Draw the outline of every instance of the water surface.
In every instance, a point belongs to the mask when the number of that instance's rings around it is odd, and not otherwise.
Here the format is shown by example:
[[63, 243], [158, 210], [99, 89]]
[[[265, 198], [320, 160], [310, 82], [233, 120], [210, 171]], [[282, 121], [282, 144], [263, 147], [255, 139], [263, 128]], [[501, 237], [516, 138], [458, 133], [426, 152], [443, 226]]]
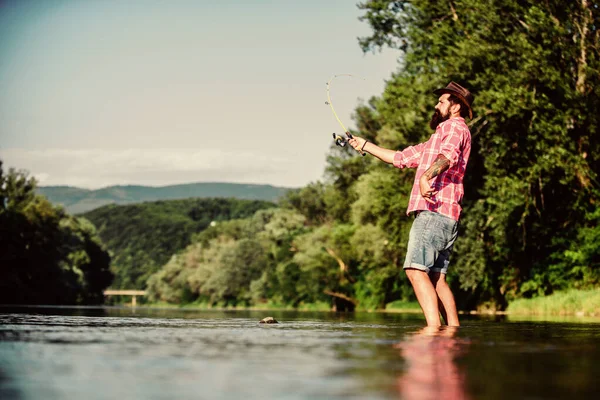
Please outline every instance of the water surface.
[[[338, 398], [399, 399], [504, 399], [508, 398], [555, 399], [596, 398], [600, 392], [600, 349], [598, 345], [600, 323], [575, 320], [561, 322], [510, 320], [499, 318], [462, 317], [463, 326], [458, 329], [426, 330], [421, 315], [409, 314], [228, 311], [206, 311], [100, 308], [6, 308], [0, 308], [0, 399], [107, 399], [334, 399]], [[281, 323], [269, 325], [257, 323], [265, 316], [274, 316]]]

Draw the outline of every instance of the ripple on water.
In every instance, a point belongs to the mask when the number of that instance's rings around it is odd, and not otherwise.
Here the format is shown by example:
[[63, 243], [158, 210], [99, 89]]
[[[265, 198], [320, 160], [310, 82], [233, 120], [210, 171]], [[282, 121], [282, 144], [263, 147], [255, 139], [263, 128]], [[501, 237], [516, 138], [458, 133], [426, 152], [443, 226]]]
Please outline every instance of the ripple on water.
[[[122, 311], [89, 316], [47, 311], [43, 313], [0, 313], [0, 397], [34, 399], [127, 398], [294, 399], [317, 398], [411, 398], [440, 396], [443, 391], [458, 398], [485, 398], [528, 397], [559, 398], [570, 393], [570, 398], [597, 393], [599, 326], [529, 322], [510, 323], [467, 318], [459, 330], [423, 331], [421, 316], [353, 315], [280, 313], [275, 315], [280, 324], [258, 324], [264, 313], [200, 313], [162, 312], [158, 315], [143, 311], [127, 315]], [[533, 382], [545, 382], [544, 387]]]

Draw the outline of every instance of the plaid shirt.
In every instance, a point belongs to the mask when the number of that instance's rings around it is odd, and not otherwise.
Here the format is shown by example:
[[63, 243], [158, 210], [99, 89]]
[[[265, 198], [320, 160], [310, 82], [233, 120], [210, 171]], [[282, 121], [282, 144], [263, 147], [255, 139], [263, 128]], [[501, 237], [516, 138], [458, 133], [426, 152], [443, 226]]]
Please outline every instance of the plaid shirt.
[[[435, 132], [428, 141], [396, 152], [393, 165], [399, 168], [417, 168], [408, 206], [407, 215], [415, 211], [428, 210], [442, 214], [458, 221], [462, 209], [460, 205], [464, 194], [463, 180], [471, 148], [471, 137], [470, 132], [463, 118], [459, 117], [448, 120], [438, 125]], [[431, 183], [433, 188], [439, 192], [434, 197], [435, 204], [428, 203], [420, 194], [419, 178], [433, 163], [439, 154], [444, 155], [450, 162], [449, 168], [436, 177]]]

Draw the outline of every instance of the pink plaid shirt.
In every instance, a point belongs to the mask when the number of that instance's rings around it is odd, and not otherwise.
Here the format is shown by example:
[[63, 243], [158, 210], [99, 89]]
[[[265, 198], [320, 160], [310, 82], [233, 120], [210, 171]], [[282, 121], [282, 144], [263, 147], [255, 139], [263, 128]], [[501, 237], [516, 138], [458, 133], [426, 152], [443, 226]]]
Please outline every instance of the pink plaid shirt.
[[[464, 194], [463, 180], [471, 148], [471, 134], [463, 118], [459, 117], [447, 120], [438, 125], [435, 132], [428, 141], [396, 152], [393, 162], [393, 165], [399, 168], [417, 168], [408, 206], [407, 213], [422, 210], [428, 210], [442, 214], [458, 221], [462, 209], [460, 205]], [[433, 163], [439, 154], [444, 155], [450, 162], [450, 167], [434, 179], [431, 186], [439, 192], [433, 197], [435, 204], [428, 203], [420, 194], [419, 179], [422, 175]]]

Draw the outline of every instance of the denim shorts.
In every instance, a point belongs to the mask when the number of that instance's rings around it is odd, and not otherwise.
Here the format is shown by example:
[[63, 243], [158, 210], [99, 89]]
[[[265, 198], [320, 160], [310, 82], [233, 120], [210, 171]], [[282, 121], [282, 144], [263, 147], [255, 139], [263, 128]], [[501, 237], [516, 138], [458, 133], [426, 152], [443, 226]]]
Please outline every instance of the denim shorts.
[[434, 272], [447, 273], [449, 263], [453, 245], [458, 235], [458, 222], [450, 218], [435, 212], [427, 211], [420, 211], [416, 217], [410, 231], [406, 257], [404, 265], [404, 269], [409, 268], [419, 269], [427, 273]]

